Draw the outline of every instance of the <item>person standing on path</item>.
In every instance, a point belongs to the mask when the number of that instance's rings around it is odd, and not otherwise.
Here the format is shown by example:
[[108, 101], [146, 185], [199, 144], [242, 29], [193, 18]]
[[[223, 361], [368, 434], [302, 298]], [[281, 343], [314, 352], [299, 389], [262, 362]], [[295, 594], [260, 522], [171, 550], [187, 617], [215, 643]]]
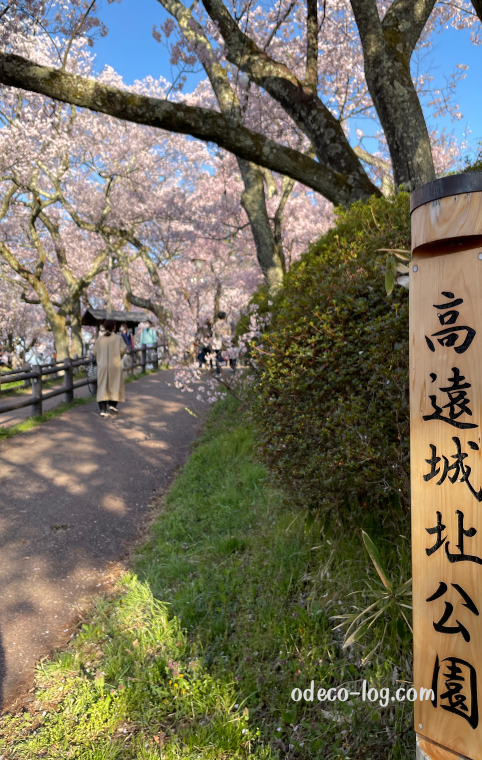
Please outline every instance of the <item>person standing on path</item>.
[[132, 333], [128, 328], [127, 324], [121, 324], [121, 330], [120, 334], [126, 345], [126, 353], [123, 358], [123, 368], [127, 370], [131, 369], [134, 359], [133, 355], [128, 353], [134, 349], [134, 343]]
[[213, 329], [213, 338], [212, 345], [216, 355], [216, 375], [221, 375], [221, 363], [223, 360], [223, 350], [228, 349], [231, 345], [231, 330], [229, 325], [226, 320], [226, 312], [223, 311], [219, 311], [216, 317], [216, 322]]
[[93, 348], [92, 352], [97, 361], [97, 400], [99, 404], [100, 416], [107, 417], [110, 412], [118, 413], [117, 404], [125, 401], [122, 357], [126, 352], [127, 347], [122, 337], [115, 333], [115, 322], [108, 319], [104, 322], [105, 334], [100, 336]]
[[147, 320], [147, 326], [142, 331], [140, 339], [140, 346], [146, 346], [147, 350], [146, 358], [148, 364], [153, 361], [152, 356], [153, 358], [154, 348], [157, 352], [157, 344], [158, 338], [157, 333], [153, 326], [153, 322], [151, 320]]
[[212, 325], [210, 320], [206, 320], [200, 324], [199, 324], [195, 339], [196, 347], [198, 349], [197, 354], [197, 360], [202, 368], [206, 363], [206, 355], [210, 353], [211, 351], [210, 341], [212, 337]]

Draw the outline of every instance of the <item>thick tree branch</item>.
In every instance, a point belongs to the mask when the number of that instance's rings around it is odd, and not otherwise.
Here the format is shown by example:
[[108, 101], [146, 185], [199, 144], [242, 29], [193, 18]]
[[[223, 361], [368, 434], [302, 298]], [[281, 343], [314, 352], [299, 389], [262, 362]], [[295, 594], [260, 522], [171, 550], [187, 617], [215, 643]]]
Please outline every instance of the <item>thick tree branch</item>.
[[307, 4], [307, 47], [305, 83], [312, 88], [314, 94], [316, 93], [318, 80], [318, 35], [319, 31], [318, 24], [318, 0], [306, 0]]
[[350, 0], [363, 47], [366, 81], [388, 144], [394, 175], [395, 188], [402, 186], [411, 190], [434, 179], [435, 175], [429, 135], [421, 105], [411, 77], [410, 60], [415, 37], [419, 37], [424, 25], [423, 18], [427, 11], [425, 0], [420, 0], [420, 6], [416, 5], [418, 0], [399, 0], [394, 6], [400, 6], [400, 20], [395, 7], [385, 23], [380, 21], [376, 0]]
[[2, 201], [0, 205], [0, 220], [2, 220], [6, 215], [9, 209], [10, 203], [14, 195], [16, 190], [16, 185], [12, 184], [5, 194]]
[[392, 33], [398, 37], [397, 44], [403, 44], [405, 54], [409, 60], [424, 28], [435, 5], [435, 0], [395, 0], [388, 10], [383, 20], [382, 25], [385, 35]]
[[295, 182], [290, 178], [284, 177], [282, 183], [281, 198], [275, 213], [273, 221], [274, 231], [274, 236], [277, 253], [282, 263], [283, 269], [286, 272], [286, 259], [283, 248], [282, 231], [282, 222], [284, 210], [287, 202], [290, 196]]
[[241, 111], [239, 102], [228, 81], [226, 71], [216, 59], [210, 42], [189, 9], [184, 6], [179, 0], [158, 0], [168, 13], [175, 18], [185, 39], [193, 45], [200, 60], [206, 72], [223, 114], [234, 119], [241, 121]]
[[478, 17], [481, 22], [482, 22], [482, 0], [472, 0], [472, 3]]
[[60, 101], [83, 107], [121, 119], [178, 133], [191, 135], [205, 141], [214, 143], [239, 157], [288, 176], [321, 194], [336, 205], [346, 205], [357, 199], [364, 199], [380, 192], [367, 178], [360, 184], [359, 168], [356, 178], [336, 172], [297, 151], [279, 144], [240, 125], [236, 121], [209, 109], [194, 107], [124, 91], [69, 73], [36, 64], [20, 56], [0, 52], [0, 83], [10, 86], [36, 92]]
[[59, 267], [62, 274], [69, 288], [74, 287], [76, 282], [76, 280], [68, 264], [66, 251], [61, 237], [58, 224], [54, 223], [44, 212], [40, 212], [39, 215], [40, 220], [48, 231], [52, 239]]
[[36, 225], [35, 224], [40, 212], [40, 205], [36, 200], [33, 205], [34, 207], [28, 223], [28, 234], [30, 239], [38, 254], [38, 261], [35, 268], [35, 274], [36, 278], [41, 279], [47, 258], [45, 249], [36, 229]]
[[149, 298], [144, 298], [136, 295], [132, 292], [127, 259], [123, 256], [121, 264], [123, 275], [123, 284], [126, 292], [125, 301], [129, 304], [151, 311], [158, 319], [161, 324], [168, 326], [169, 324], [169, 315], [165, 308], [160, 304], [153, 301]]
[[210, 17], [217, 25], [225, 43], [227, 59], [246, 73], [253, 82], [261, 87], [275, 99], [309, 139], [315, 149], [319, 163], [348, 177], [354, 191], [362, 197], [373, 194], [373, 186], [350, 145], [343, 131], [341, 124], [308, 85], [299, 80], [285, 65], [275, 60], [257, 46], [254, 41], [244, 34], [221, 0], [202, 0]]

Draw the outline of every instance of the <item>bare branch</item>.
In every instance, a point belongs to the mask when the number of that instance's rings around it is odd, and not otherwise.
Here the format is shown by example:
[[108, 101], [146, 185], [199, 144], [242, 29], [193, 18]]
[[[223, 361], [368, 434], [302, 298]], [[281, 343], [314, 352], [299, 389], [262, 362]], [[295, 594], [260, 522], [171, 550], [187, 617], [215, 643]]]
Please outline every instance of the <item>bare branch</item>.
[[77, 26], [73, 31], [69, 39], [63, 56], [61, 69], [65, 70], [69, 53], [74, 40], [77, 35], [80, 31], [94, 5], [96, 0], [92, 0], [85, 13], [82, 17]]
[[394, 188], [393, 181], [391, 175], [391, 168], [389, 163], [378, 157], [374, 156], [360, 146], [356, 146], [355, 151], [361, 160], [379, 170], [382, 182], [382, 192], [384, 196], [388, 196], [393, 192]]

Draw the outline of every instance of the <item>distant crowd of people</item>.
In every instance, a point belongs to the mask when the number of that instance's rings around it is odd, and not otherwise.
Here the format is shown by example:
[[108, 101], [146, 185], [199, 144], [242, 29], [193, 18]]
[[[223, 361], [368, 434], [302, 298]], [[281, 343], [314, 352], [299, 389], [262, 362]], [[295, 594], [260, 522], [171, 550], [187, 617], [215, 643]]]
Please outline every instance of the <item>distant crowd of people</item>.
[[213, 369], [215, 363], [216, 374], [220, 375], [222, 365], [229, 365], [234, 373], [236, 366], [236, 351], [232, 346], [233, 326], [228, 323], [226, 317], [226, 312], [218, 311], [214, 324], [209, 320], [204, 321], [199, 327], [196, 336], [197, 360], [202, 368], [209, 362], [210, 369]]
[[[49, 348], [44, 341], [34, 340], [28, 348], [22, 350], [20, 344], [15, 350], [11, 350], [0, 344], [0, 366], [16, 369], [22, 369], [25, 363], [32, 366], [54, 364], [57, 358], [55, 348]], [[126, 324], [119, 325], [115, 323], [115, 332], [119, 329], [122, 337], [126, 344], [127, 349], [131, 349], [154, 345], [159, 342], [159, 337], [152, 321], [148, 320], [140, 325], [140, 337], [137, 345], [133, 334]], [[83, 330], [83, 355], [88, 356], [95, 341], [94, 336]], [[100, 334], [105, 330], [103, 324], [100, 328]]]
[[8, 367], [14, 370], [22, 369], [25, 363], [32, 366], [55, 363], [56, 359], [55, 351], [49, 351], [43, 342], [36, 341], [26, 350], [24, 360], [19, 350], [13, 351], [6, 349], [0, 345], [0, 366]]
[[[153, 366], [154, 352], [158, 352], [159, 337], [152, 321], [148, 320], [141, 325], [139, 341], [136, 346], [134, 333], [126, 323], [119, 324], [112, 320], [106, 320], [99, 329], [97, 340], [89, 334], [84, 334], [83, 354], [92, 357], [91, 367], [96, 366], [97, 396], [100, 416], [105, 417], [118, 413], [118, 404], [125, 400], [124, 383], [124, 370], [132, 368], [134, 355], [132, 349], [146, 347], [146, 363], [148, 368]], [[232, 347], [233, 325], [228, 324], [226, 312], [220, 310], [213, 320], [205, 320], [198, 328], [195, 340], [195, 355], [201, 367], [209, 366], [220, 376], [222, 366], [229, 366], [234, 373], [236, 366], [236, 349]], [[25, 363], [32, 365], [52, 364], [56, 362], [56, 354], [41, 341], [35, 341], [25, 353]], [[0, 363], [16, 369], [22, 367], [24, 363], [18, 350], [10, 353], [3, 350], [0, 345]]]

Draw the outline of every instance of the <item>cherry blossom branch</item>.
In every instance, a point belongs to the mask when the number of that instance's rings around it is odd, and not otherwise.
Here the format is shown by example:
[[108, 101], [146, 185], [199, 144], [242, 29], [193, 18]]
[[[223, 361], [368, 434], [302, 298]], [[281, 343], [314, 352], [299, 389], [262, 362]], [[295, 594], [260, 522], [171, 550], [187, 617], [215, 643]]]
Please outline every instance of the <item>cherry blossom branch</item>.
[[350, 183], [362, 194], [366, 192], [370, 195], [374, 194], [373, 185], [361, 166], [349, 143], [340, 123], [312, 89], [300, 80], [282, 63], [274, 59], [258, 47], [254, 41], [243, 33], [221, 0], [203, 0], [204, 7], [212, 20], [217, 25], [225, 43], [227, 59], [247, 74], [250, 80], [261, 87], [278, 102], [313, 144], [320, 164], [345, 175]]
[[92, 0], [78, 24], [72, 32], [66, 46], [62, 60], [62, 64], [61, 69], [65, 70], [67, 62], [68, 56], [70, 52], [74, 39], [80, 31], [86, 20], [90, 12], [95, 4], [96, 0]]
[[296, 2], [292, 1], [288, 7], [285, 12], [277, 21], [263, 46], [263, 50], [266, 51], [277, 33], [282, 25], [287, 19], [291, 13], [291, 12], [296, 6]]
[[6, 85], [36, 92], [60, 101], [83, 107], [129, 121], [183, 134], [189, 134], [202, 140], [212, 142], [242, 158], [288, 176], [321, 194], [336, 205], [347, 205], [354, 200], [380, 194], [378, 188], [370, 182], [366, 174], [360, 187], [359, 163], [357, 167], [357, 181], [349, 183], [350, 176], [333, 170], [291, 148], [287, 147], [248, 129], [224, 115], [209, 109], [189, 106], [118, 89], [87, 78], [35, 63], [15, 54], [8, 54], [0, 51], [0, 82]]

